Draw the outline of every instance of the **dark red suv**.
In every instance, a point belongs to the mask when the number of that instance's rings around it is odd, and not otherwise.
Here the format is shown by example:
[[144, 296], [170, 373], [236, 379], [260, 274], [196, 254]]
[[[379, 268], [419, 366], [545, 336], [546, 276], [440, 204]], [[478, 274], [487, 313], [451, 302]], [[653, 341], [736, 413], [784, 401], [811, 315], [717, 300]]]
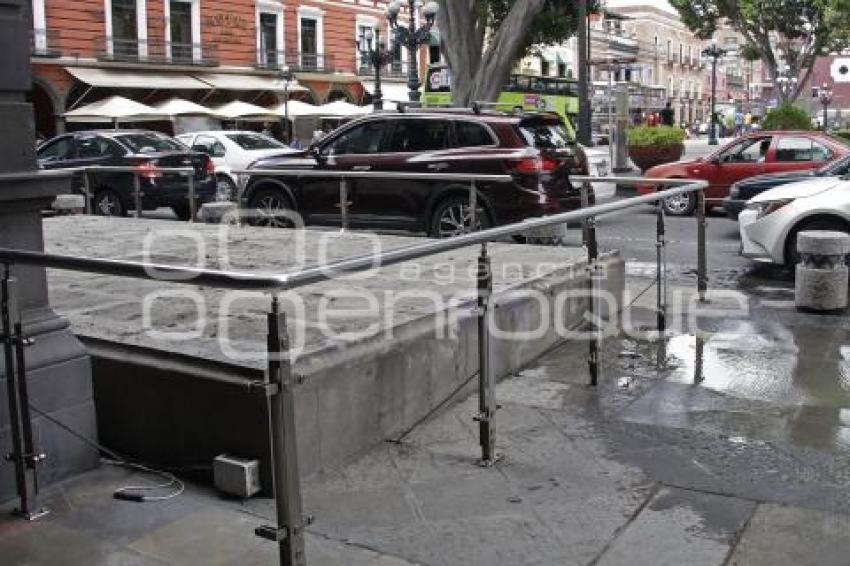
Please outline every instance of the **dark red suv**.
[[[581, 207], [578, 187], [570, 183], [569, 174], [587, 174], [587, 160], [583, 150], [570, 137], [559, 117], [550, 113], [517, 115], [492, 112], [434, 111], [417, 110], [397, 113], [378, 113], [350, 122], [301, 153], [263, 159], [252, 164], [251, 169], [351, 171], [368, 171], [376, 173], [376, 178], [348, 180], [349, 221], [352, 227], [424, 231], [437, 238], [458, 234], [469, 228], [469, 184], [431, 179], [415, 180], [381, 179], [381, 172], [483, 174], [508, 174], [510, 182], [479, 182], [479, 228], [520, 221], [526, 218], [557, 213]], [[249, 208], [258, 211], [261, 224], [281, 225], [277, 210], [289, 209], [300, 213], [306, 224], [339, 225], [341, 220], [339, 180], [333, 177], [279, 177], [257, 174], [248, 179], [244, 196]]]

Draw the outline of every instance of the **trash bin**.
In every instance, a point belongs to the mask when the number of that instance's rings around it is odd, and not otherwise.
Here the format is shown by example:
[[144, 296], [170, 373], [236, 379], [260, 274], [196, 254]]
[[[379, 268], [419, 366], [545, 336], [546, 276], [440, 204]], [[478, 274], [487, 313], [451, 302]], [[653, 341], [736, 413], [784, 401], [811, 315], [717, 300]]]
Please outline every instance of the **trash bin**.
[[798, 234], [797, 245], [800, 261], [796, 268], [795, 298], [798, 309], [820, 312], [841, 310], [847, 308], [848, 298], [848, 271], [847, 258], [850, 253], [850, 235], [841, 232], [829, 231], [805, 231]]

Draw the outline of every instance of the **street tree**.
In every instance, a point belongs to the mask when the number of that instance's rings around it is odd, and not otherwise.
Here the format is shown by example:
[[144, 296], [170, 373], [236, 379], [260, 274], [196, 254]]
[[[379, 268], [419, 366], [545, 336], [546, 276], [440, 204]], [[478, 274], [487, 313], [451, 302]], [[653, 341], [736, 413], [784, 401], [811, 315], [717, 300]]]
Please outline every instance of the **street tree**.
[[849, 45], [850, 31], [850, 0], [670, 0], [671, 5], [676, 9], [690, 30], [703, 39], [711, 38], [719, 26], [727, 22], [743, 35], [746, 44], [739, 56], [745, 59], [761, 58], [774, 82], [781, 76], [799, 79], [793, 88], [778, 89], [781, 103], [792, 102], [798, 98], [811, 74], [815, 59], [819, 56], [843, 49]]
[[497, 99], [517, 59], [532, 52], [536, 46], [561, 42], [572, 36], [577, 26], [575, 2], [568, 0], [439, 0], [440, 8], [438, 19], [443, 51], [452, 72], [452, 89], [454, 104], [467, 107], [473, 100], [492, 101]]

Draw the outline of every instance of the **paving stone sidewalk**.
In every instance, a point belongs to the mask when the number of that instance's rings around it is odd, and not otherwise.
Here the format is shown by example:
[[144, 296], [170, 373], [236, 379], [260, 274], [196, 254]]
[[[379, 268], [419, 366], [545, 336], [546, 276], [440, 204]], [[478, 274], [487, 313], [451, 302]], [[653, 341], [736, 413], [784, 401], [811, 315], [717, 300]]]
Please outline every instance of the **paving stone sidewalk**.
[[[657, 368], [657, 345], [624, 334], [605, 341], [601, 358], [604, 371], [598, 390], [587, 387], [586, 344], [574, 341], [549, 353], [532, 366], [505, 379], [498, 386], [497, 438], [504, 460], [493, 468], [479, 468], [475, 396], [451, 406], [401, 439], [381, 445], [340, 470], [309, 478], [304, 484], [305, 511], [317, 517], [308, 534], [308, 565], [633, 566], [731, 566], [848, 565], [850, 497], [849, 358], [850, 324], [845, 317], [815, 317], [775, 306], [787, 290], [772, 288], [762, 296], [752, 291], [746, 313], [733, 312], [705, 321], [704, 380], [694, 384], [694, 336], [684, 333], [670, 340], [667, 361]], [[191, 485], [183, 496], [163, 503], [134, 504], [111, 499], [115, 487], [140, 481], [136, 474], [106, 467], [51, 491], [52, 516], [36, 524], [0, 519], [0, 554], [3, 565], [276, 565], [274, 545], [255, 538], [252, 528], [272, 520], [274, 507], [268, 498], [243, 502], [221, 499], [207, 487]], [[649, 293], [632, 308], [636, 327], [653, 319]], [[713, 304], [721, 310], [730, 306], [719, 299]], [[673, 309], [671, 320], [686, 315]]]

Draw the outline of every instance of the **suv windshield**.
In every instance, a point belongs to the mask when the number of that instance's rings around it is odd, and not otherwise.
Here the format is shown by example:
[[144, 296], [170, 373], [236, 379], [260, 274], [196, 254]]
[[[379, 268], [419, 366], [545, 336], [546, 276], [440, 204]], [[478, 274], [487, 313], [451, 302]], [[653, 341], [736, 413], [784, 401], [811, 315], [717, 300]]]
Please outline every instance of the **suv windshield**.
[[186, 151], [186, 147], [174, 140], [166, 136], [154, 133], [144, 132], [146, 133], [133, 133], [123, 134], [115, 136], [116, 139], [136, 153], [154, 153], [172, 151]]
[[265, 135], [253, 133], [237, 133], [235, 134], [226, 134], [226, 137], [235, 143], [244, 150], [256, 150], [275, 149], [286, 148], [282, 143]]
[[836, 176], [847, 175], [850, 171], [850, 155], [849, 155], [827, 164], [817, 170], [815, 174], [819, 176]]
[[566, 128], [559, 123], [531, 122], [533, 123], [521, 123], [519, 128], [522, 135], [528, 145], [540, 149], [555, 149], [568, 147], [572, 142], [569, 134]]

